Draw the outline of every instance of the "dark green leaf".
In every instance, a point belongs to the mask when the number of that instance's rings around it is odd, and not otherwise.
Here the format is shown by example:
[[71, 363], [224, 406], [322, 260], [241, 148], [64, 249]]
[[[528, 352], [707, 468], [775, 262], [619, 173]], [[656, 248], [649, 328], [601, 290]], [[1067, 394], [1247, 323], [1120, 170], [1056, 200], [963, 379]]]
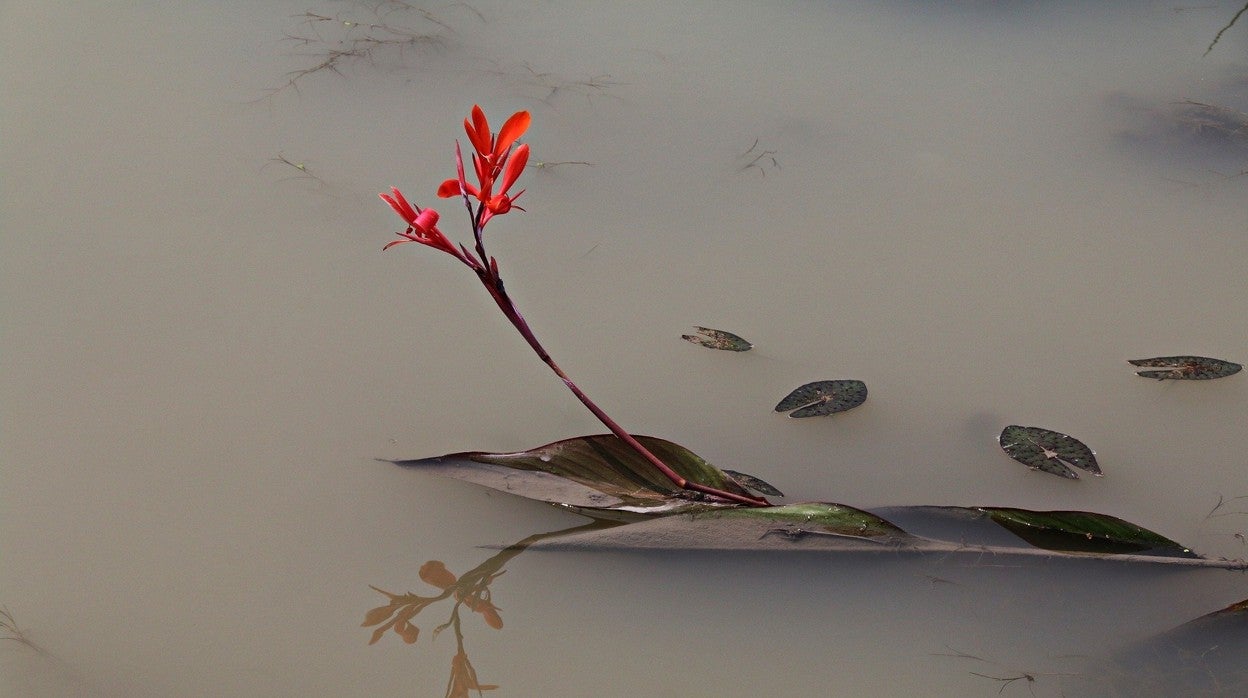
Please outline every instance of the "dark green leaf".
[[860, 380], [826, 380], [805, 384], [794, 390], [775, 406], [775, 411], [782, 412], [794, 410], [789, 416], [796, 418], [827, 415], [845, 411], [863, 404], [867, 396], [867, 386]]
[[1041, 428], [1012, 425], [1005, 427], [999, 438], [999, 445], [1007, 455], [1031, 468], [1072, 479], [1078, 479], [1078, 475], [1067, 466], [1075, 466], [1101, 477], [1102, 472], [1091, 449], [1081, 442], [1067, 435]]
[[702, 327], [696, 327], [698, 334], [692, 335], [682, 335], [683, 339], [702, 346], [714, 349], [729, 351], [742, 352], [750, 350], [753, 346], [750, 342], [732, 333], [720, 330]]
[[[651, 513], [666, 513], [714, 506], [675, 496], [677, 489], [661, 472], [614, 435], [605, 434], [563, 440], [526, 451], [508, 454], [468, 452], [421, 460], [395, 461], [398, 465], [417, 468], [538, 500], [577, 507]], [[734, 493], [749, 494], [740, 485], [717, 468], [681, 446], [666, 440], [636, 435], [637, 440], [666, 464], [686, 479]]]
[[1048, 550], [1087, 553], [1161, 555], [1173, 557], [1198, 557], [1189, 549], [1159, 534], [1113, 516], [1077, 511], [1032, 511], [1023, 509], [979, 507], [979, 511], [989, 514], [992, 520], [1034, 546]]
[[901, 528], [875, 514], [841, 504], [814, 502], [768, 507], [742, 508], [709, 512], [698, 517], [736, 518], [771, 522], [784, 525], [782, 529], [771, 529], [768, 533], [777, 533], [790, 537], [800, 537], [806, 535], [835, 535], [865, 538], [884, 538], [894, 536], [909, 536]]
[[1156, 369], [1136, 372], [1138, 376], [1163, 380], [1207, 380], [1229, 376], [1239, 372], [1243, 367], [1239, 364], [1213, 358], [1194, 356], [1172, 356], [1128, 361], [1131, 365]]
[[775, 487], [763, 480], [754, 476], [736, 471], [725, 469], [722, 471], [744, 487], [757, 493], [767, 496], [783, 497], [785, 495]]

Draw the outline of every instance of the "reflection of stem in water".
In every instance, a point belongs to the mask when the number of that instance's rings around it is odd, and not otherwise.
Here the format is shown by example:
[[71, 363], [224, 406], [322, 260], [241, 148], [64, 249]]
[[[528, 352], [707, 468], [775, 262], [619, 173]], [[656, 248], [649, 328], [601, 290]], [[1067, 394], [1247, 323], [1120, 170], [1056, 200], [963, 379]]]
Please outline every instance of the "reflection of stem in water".
[[507, 547], [457, 578], [440, 561], [428, 561], [420, 568], [420, 576], [423, 581], [442, 590], [438, 595], [425, 597], [410, 593], [394, 594], [370, 585], [372, 589], [388, 597], [390, 604], [369, 610], [362, 627], [376, 626], [369, 644], [376, 643], [388, 630], [392, 630], [409, 644], [415, 643], [420, 629], [410, 622], [424, 608], [453, 596], [455, 600], [447, 621], [433, 629], [434, 639], [446, 628], [452, 628], [456, 638], [457, 651], [452, 660], [451, 675], [447, 688], [446, 696], [466, 696], [470, 690], [481, 691], [496, 689], [496, 685], [481, 685], [465, 650], [460, 606], [481, 614], [489, 627], [501, 629], [502, 621], [488, 586], [505, 572], [504, 566], [532, 544], [545, 539], [616, 526], [621, 522], [597, 519], [588, 523], [557, 531], [533, 534]]

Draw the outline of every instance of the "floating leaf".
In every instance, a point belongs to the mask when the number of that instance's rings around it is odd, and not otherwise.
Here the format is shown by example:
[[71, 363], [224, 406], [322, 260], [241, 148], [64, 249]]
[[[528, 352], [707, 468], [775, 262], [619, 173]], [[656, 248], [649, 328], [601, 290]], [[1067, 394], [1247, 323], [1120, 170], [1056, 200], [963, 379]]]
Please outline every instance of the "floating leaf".
[[795, 410], [788, 416], [796, 418], [827, 415], [845, 411], [863, 404], [867, 396], [867, 386], [860, 380], [827, 380], [805, 384], [794, 390], [775, 407], [775, 411], [780, 412]]
[[[1119, 519], [1083, 512], [1034, 512], [1012, 509], [951, 507], [897, 507], [888, 510], [889, 517], [839, 504], [815, 502], [772, 507], [716, 509], [669, 516], [650, 517], [634, 523], [544, 539], [532, 545], [533, 549], [573, 551], [608, 550], [691, 550], [898, 554], [917, 553], [972, 556], [976, 561], [986, 555], [1044, 558], [1071, 557], [1113, 560], [1129, 563], [1242, 570], [1248, 568], [1246, 561], [1202, 558], [1169, 540]], [[897, 526], [894, 515], [912, 512], [919, 518], [940, 518], [983, 523], [986, 527], [965, 528], [953, 537], [931, 538]], [[1020, 532], [1030, 535], [1019, 543]]]
[[1012, 425], [1005, 427], [998, 439], [1000, 446], [1006, 454], [1030, 468], [1072, 479], [1078, 479], [1079, 475], [1066, 466], [1073, 466], [1100, 476], [1102, 472], [1091, 449], [1081, 442], [1067, 435], [1041, 428]]
[[755, 476], [731, 470], [725, 469], [722, 471], [744, 487], [757, 493], [767, 496], [783, 497], [785, 495], [775, 487], [759, 478]]
[[1163, 555], [1174, 557], [1198, 557], [1189, 549], [1161, 535], [1124, 520], [1108, 515], [1077, 511], [1032, 511], [1023, 509], [979, 507], [979, 511], [986, 513], [995, 522], [1034, 546], [1048, 550], [1083, 553]]
[[1213, 358], [1194, 356], [1172, 356], [1128, 361], [1132, 366], [1153, 368], [1158, 370], [1139, 371], [1136, 375], [1161, 380], [1206, 380], [1226, 377], [1239, 372], [1243, 367], [1239, 364]]
[[[563, 440], [521, 452], [500, 454], [496, 453], [468, 452], [421, 460], [395, 461], [398, 465], [417, 468], [538, 500], [581, 508], [612, 510], [641, 513], [663, 513], [711, 507], [716, 504], [691, 500], [677, 489], [661, 472], [613, 434], [604, 434]], [[746, 490], [722, 471], [683, 447], [666, 440], [645, 436], [636, 436], [637, 441], [686, 479], [730, 492], [747, 495]]]
[[753, 346], [750, 342], [732, 333], [720, 330], [702, 327], [695, 327], [698, 333], [682, 335], [682, 338], [690, 342], [709, 348], [728, 351], [742, 352], [750, 350]]

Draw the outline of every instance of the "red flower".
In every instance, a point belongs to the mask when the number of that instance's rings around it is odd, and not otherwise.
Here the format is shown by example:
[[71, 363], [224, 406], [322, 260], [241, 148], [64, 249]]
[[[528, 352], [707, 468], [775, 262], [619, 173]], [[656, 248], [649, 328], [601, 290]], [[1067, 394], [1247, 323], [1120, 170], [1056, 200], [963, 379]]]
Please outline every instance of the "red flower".
[[396, 213], [408, 223], [407, 231], [396, 233], [405, 239], [392, 241], [383, 247], [383, 251], [395, 245], [407, 242], [416, 242], [442, 250], [460, 258], [462, 253], [436, 226], [440, 214], [430, 208], [423, 209], [410, 205], [397, 188], [392, 187], [390, 195], [383, 193], [379, 195]]
[[[482, 227], [492, 216], [505, 214], [513, 208], [522, 209], [514, 204], [523, 191], [508, 196], [509, 191], [522, 173], [529, 157], [529, 146], [523, 143], [512, 152], [511, 147], [528, 128], [531, 118], [527, 111], [517, 112], [510, 117], [496, 136], [490, 132], [488, 122], [480, 106], [474, 105], [470, 119], [465, 119], [464, 126], [469, 140], [473, 146], [472, 161], [478, 184], [474, 186], [465, 180], [462, 156], [457, 144], [456, 151], [458, 178], [445, 180], [440, 186], [437, 193], [439, 197], [446, 198], [467, 194], [478, 199], [484, 207], [480, 217]], [[501, 186], [495, 194], [493, 187], [501, 174]]]

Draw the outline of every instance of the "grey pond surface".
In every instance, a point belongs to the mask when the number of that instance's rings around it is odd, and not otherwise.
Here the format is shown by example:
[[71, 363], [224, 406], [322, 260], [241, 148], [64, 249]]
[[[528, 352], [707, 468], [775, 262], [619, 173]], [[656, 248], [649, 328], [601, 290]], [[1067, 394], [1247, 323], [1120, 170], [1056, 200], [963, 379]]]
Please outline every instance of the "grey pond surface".
[[[495, 220], [488, 233], [513, 297], [560, 364], [627, 429], [674, 440], [719, 466], [758, 475], [792, 497], [870, 507], [925, 504], [1098, 511], [1135, 522], [1211, 556], [1246, 556], [1248, 472], [1243, 445], [1248, 380], [1158, 381], [1135, 378], [1125, 360], [1153, 356], [1248, 357], [1248, 171], [1243, 135], [1218, 126], [1248, 109], [1248, 26], [1235, 26], [1202, 58], [1237, 3], [598, 3], [445, 2], [424, 16], [395, 4], [337, 2], [69, 3], [3, 3], [2, 405], [0, 451], [0, 601], [30, 643], [0, 642], [0, 694], [8, 696], [443, 695], [458, 647], [444, 602], [415, 615], [416, 645], [389, 633], [372, 647], [364, 613], [388, 601], [376, 591], [434, 593], [419, 572], [432, 559], [461, 576], [513, 541], [583, 523], [575, 514], [379, 462], [472, 450], [508, 452], [602, 430], [513, 333], [471, 275], [434, 251], [407, 244], [382, 254], [399, 221], [376, 195], [394, 184], [420, 205], [440, 205], [446, 233], [467, 240], [461, 207], [433, 198], [471, 105], [480, 102], [495, 125], [517, 108], [533, 111], [524, 212]], [[1105, 562], [802, 554], [526, 551], [489, 588], [504, 627], [464, 609], [461, 640], [480, 681], [500, 696], [771, 695], [952, 696], [1149, 694], [1148, 681], [1112, 656], [1248, 595], [1248, 578], [1239, 572], [1158, 570]], [[1003, 455], [993, 439], [1008, 424], [1040, 424], [1094, 444], [1106, 477], [1069, 480], [1027, 470]], [[792, 420], [770, 409], [784, 390], [828, 376], [854, 376], [870, 386], [870, 402], [830, 419]], [[679, 336], [693, 325], [728, 328], [755, 343], [748, 353], [692, 350]], [[299, 76], [342, 50], [370, 54]], [[430, 40], [380, 31], [369, 24], [409, 27]]]

